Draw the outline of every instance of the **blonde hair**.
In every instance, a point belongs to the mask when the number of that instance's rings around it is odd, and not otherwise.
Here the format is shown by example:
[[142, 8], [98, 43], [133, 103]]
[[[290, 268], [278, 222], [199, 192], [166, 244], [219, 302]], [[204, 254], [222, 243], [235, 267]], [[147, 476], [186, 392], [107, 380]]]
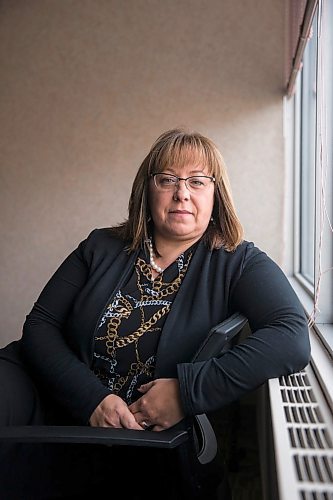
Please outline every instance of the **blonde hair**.
[[217, 147], [211, 140], [196, 132], [191, 132], [177, 128], [165, 132], [157, 138], [140, 166], [134, 181], [128, 207], [128, 219], [119, 225], [111, 228], [114, 235], [127, 241], [129, 251], [137, 250], [149, 236], [152, 222], [151, 221], [148, 200], [148, 187], [151, 174], [158, 172], [162, 172], [172, 166], [183, 167], [189, 163], [206, 168], [208, 175], [214, 176], [215, 180], [214, 206], [212, 215], [213, 219], [204, 234], [203, 239], [207, 246], [211, 249], [223, 248], [228, 251], [233, 251], [241, 243], [243, 236], [243, 228], [237, 216], [233, 202], [230, 186], [223, 157]]

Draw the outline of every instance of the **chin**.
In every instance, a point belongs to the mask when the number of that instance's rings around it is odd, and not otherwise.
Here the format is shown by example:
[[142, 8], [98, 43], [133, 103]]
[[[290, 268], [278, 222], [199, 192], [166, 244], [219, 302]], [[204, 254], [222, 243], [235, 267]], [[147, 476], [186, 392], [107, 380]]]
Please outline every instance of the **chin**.
[[178, 232], [169, 233], [171, 237], [172, 237], [179, 240], [180, 241], [192, 240], [196, 240], [200, 239], [202, 235], [197, 233], [189, 232], [182, 232], [178, 231]]

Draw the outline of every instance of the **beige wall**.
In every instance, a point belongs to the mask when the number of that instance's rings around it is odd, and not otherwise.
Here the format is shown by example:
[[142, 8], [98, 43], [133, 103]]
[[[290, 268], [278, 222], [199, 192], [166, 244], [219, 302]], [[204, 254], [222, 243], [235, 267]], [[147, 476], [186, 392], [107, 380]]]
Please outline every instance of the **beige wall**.
[[282, 99], [284, 36], [283, 2], [277, 0], [2, 0], [0, 8], [0, 162], [1, 258], [0, 263], [1, 345], [20, 336], [24, 319], [45, 282], [66, 255], [92, 228], [105, 226], [121, 221], [126, 215], [128, 197], [133, 176], [153, 141], [163, 130], [180, 125], [187, 125], [211, 137], [222, 150], [228, 165], [237, 207], [246, 230], [246, 237], [253, 240], [280, 263], [282, 255], [283, 187]]

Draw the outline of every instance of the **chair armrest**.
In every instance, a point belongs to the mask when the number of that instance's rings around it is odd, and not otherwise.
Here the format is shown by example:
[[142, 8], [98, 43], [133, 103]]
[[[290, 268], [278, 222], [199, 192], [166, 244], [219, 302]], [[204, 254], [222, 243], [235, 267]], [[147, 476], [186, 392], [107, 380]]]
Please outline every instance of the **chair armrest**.
[[209, 463], [213, 460], [217, 453], [218, 448], [216, 435], [214, 430], [206, 414], [197, 414], [193, 422], [194, 428], [194, 434], [197, 445], [197, 458], [201, 464], [205, 464]]
[[0, 427], [0, 442], [41, 443], [78, 443], [111, 445], [132, 446], [142, 446], [156, 448], [162, 448], [173, 449], [188, 440], [189, 436], [187, 431], [182, 429], [170, 429], [159, 432], [122, 429], [103, 428], [84, 426], [16, 426]]
[[[192, 362], [208, 360], [213, 357], [219, 356], [230, 348], [232, 340], [243, 331], [248, 322], [247, 318], [240, 313], [236, 313], [212, 328], [194, 357]], [[206, 464], [212, 461], [216, 455], [218, 447], [215, 432], [208, 418], [205, 414], [195, 415], [194, 424], [194, 437], [196, 445], [198, 461], [202, 464]]]

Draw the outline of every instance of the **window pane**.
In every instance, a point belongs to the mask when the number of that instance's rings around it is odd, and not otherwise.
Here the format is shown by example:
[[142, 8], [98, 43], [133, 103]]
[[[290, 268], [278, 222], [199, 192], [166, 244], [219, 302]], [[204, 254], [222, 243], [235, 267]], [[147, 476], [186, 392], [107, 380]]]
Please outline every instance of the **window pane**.
[[307, 45], [304, 55], [301, 82], [301, 127], [300, 182], [301, 195], [300, 218], [300, 272], [309, 283], [314, 286], [314, 256], [315, 234], [315, 168], [316, 146], [316, 99], [317, 95], [316, 88], [317, 62], [317, 16], [315, 16], [313, 23], [313, 34]]

